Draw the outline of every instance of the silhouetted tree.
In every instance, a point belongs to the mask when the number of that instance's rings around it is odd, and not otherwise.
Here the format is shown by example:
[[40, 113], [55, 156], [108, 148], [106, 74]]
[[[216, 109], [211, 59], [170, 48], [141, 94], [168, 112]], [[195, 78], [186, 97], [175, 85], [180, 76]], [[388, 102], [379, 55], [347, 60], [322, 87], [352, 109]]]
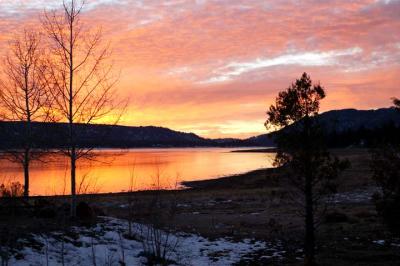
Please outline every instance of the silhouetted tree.
[[287, 89], [280, 92], [276, 100], [275, 104], [271, 105], [267, 113], [268, 118], [265, 124], [267, 128], [284, 128], [275, 135], [275, 140], [277, 144], [277, 155], [275, 161], [276, 166], [286, 167], [288, 170], [288, 177], [296, 190], [301, 193], [302, 199], [300, 202], [304, 208], [305, 226], [305, 265], [315, 265], [315, 213], [317, 209], [323, 201], [322, 197], [328, 193], [335, 191], [335, 186], [334, 179], [338, 176], [339, 172], [345, 168], [347, 163], [336, 158], [331, 157], [326, 148], [323, 131], [315, 118], [318, 114], [320, 102], [325, 96], [325, 91], [319, 84], [313, 85], [309, 75], [305, 73]]
[[71, 215], [75, 217], [76, 211], [76, 163], [79, 158], [91, 156], [90, 149], [78, 147], [77, 143], [76, 128], [77, 123], [90, 124], [110, 115], [116, 107], [114, 86], [117, 80], [112, 72], [113, 66], [108, 60], [110, 53], [107, 45], [102, 44], [102, 33], [100, 29], [88, 29], [81, 19], [83, 13], [84, 1], [72, 0], [63, 2], [63, 7], [61, 12], [54, 11], [45, 13], [43, 24], [50, 39], [50, 50], [52, 55], [49, 72], [51, 86], [50, 90], [55, 98], [54, 112], [68, 122], [67, 144], [63, 152], [70, 158], [71, 190]]
[[394, 105], [394, 109], [395, 108], [400, 111], [400, 99], [396, 98], [393, 98], [392, 100]]
[[[380, 189], [380, 191], [374, 195], [375, 204], [378, 212], [382, 217], [385, 223], [393, 234], [400, 236], [400, 155], [400, 140], [397, 134], [385, 136], [385, 137], [382, 141], [371, 153], [371, 167], [373, 174], [373, 178]], [[400, 100], [393, 97], [394, 108], [398, 109], [400, 114]]]
[[[35, 136], [32, 126], [32, 121], [45, 121], [48, 116], [49, 99], [49, 95], [46, 90], [46, 84], [44, 76], [45, 68], [43, 57], [44, 53], [40, 46], [40, 35], [34, 31], [26, 29], [21, 36], [15, 37], [10, 43], [9, 48], [9, 52], [3, 64], [3, 70], [4, 74], [0, 84], [0, 98], [3, 115], [6, 120], [19, 121], [23, 122], [22, 131], [14, 132], [8, 132], [9, 142], [20, 142], [11, 144], [12, 147], [5, 150], [6, 159], [22, 164], [24, 171], [24, 196], [29, 197], [29, 169], [31, 161], [38, 158], [40, 153], [34, 151], [35, 146], [34, 141]], [[15, 140], [14, 136], [19, 136]]]

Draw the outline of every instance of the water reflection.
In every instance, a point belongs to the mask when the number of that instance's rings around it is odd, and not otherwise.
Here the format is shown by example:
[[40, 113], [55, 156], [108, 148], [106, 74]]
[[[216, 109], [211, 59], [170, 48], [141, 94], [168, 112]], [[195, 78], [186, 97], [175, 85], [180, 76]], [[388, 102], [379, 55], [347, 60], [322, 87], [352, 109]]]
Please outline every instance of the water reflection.
[[[77, 172], [78, 176], [77, 185], [77, 190], [82, 193], [115, 192], [134, 190], [142, 190], [156, 187], [161, 188], [173, 188], [181, 181], [197, 180], [213, 178], [250, 171], [256, 169], [272, 166], [273, 154], [259, 153], [232, 153], [230, 148], [176, 148], [172, 149], [137, 149], [123, 150], [96, 150], [96, 160], [79, 160]], [[34, 162], [31, 168], [31, 186], [30, 191], [32, 195], [54, 195], [69, 194], [70, 190], [68, 159], [60, 155], [53, 155], [44, 158], [47, 162]], [[23, 182], [23, 177], [20, 165], [2, 160], [0, 164], [1, 170], [1, 181], [12, 180]]]

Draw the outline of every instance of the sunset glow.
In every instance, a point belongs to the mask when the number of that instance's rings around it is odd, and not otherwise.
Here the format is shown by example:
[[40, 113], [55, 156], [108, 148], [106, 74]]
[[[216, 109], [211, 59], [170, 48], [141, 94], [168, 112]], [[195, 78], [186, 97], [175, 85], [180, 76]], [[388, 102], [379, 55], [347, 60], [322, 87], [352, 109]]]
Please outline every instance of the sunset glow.
[[[167, 127], [177, 130], [196, 133], [205, 137], [247, 137], [264, 133], [265, 112], [279, 91], [285, 88], [305, 71], [326, 88], [327, 97], [322, 104], [322, 110], [348, 108], [369, 109], [389, 106], [391, 97], [400, 95], [400, 1], [393, 0], [323, 1], [260, 1], [253, 0], [209, 1], [204, 0], [188, 1], [90, 0], [87, 4], [84, 18], [96, 25], [102, 25], [105, 40], [111, 40], [116, 68], [121, 71], [118, 89], [120, 95], [131, 100], [121, 121], [121, 125], [151, 125]], [[27, 0], [11, 1], [4, 0], [0, 2], [1, 25], [0, 51], [7, 45], [7, 41], [20, 27], [39, 24], [41, 11], [59, 7], [61, 1]]]

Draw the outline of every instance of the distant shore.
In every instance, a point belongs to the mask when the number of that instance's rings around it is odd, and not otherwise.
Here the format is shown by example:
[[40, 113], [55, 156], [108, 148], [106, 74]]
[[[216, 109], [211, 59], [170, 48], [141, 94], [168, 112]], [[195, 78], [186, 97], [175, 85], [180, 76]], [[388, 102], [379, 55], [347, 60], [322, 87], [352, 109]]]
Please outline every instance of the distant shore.
[[277, 151], [278, 150], [274, 147], [270, 147], [272, 148], [259, 148], [249, 149], [233, 150], [230, 152], [237, 153], [276, 153]]

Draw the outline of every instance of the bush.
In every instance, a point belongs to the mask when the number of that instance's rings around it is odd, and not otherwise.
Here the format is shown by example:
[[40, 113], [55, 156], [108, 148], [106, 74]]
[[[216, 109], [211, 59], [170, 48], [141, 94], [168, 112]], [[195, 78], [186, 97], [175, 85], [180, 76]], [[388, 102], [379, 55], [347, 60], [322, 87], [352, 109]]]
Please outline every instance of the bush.
[[27, 205], [27, 202], [23, 200], [22, 195], [23, 197], [23, 186], [18, 182], [10, 182], [6, 184], [0, 184], [0, 214], [5, 215], [10, 215], [13, 217], [17, 215], [25, 214]]
[[374, 200], [377, 211], [390, 231], [395, 235], [400, 236], [400, 145], [394, 143], [383, 145], [379, 148], [374, 150], [372, 154], [372, 160], [371, 165], [373, 173], [373, 177], [380, 189], [381, 190], [374, 195]]
[[398, 237], [400, 237], [400, 195], [396, 198], [388, 199], [389, 198], [384, 199], [376, 195], [374, 198], [375, 203], [378, 214], [381, 216], [384, 222], [392, 234]]
[[22, 184], [18, 182], [11, 182], [8, 184], [1, 184], [0, 187], [0, 197], [6, 198], [10, 198], [19, 197], [23, 196], [24, 189]]

